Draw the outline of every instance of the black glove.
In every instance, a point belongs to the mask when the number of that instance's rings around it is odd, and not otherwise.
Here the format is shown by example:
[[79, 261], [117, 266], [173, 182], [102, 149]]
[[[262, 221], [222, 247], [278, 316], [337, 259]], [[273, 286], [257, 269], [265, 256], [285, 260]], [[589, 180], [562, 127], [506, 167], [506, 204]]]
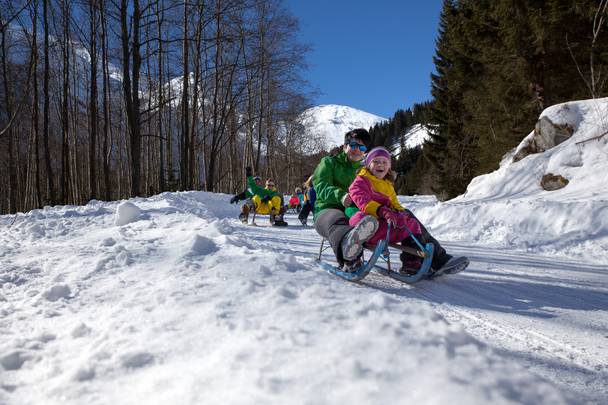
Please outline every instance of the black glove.
[[230, 204], [234, 204], [239, 202], [240, 200], [238, 196], [239, 195], [237, 195], [233, 196], [230, 200]]
[[267, 195], [268, 196], [264, 196], [261, 200], [263, 203], [267, 203], [271, 200], [271, 196]]
[[248, 165], [245, 169], [245, 171], [246, 177], [250, 177], [253, 176], [253, 172], [251, 167], [249, 166]]

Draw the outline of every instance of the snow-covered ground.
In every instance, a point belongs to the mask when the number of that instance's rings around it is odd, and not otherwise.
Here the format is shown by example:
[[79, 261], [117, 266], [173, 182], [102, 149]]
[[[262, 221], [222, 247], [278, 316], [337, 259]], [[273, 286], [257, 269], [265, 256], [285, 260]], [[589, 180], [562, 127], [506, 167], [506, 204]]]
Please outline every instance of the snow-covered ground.
[[[608, 276], [606, 266], [498, 248], [487, 248], [475, 242], [446, 244], [451, 252], [470, 255], [472, 263], [466, 273], [409, 286], [372, 274], [361, 285], [351, 284], [325, 273], [315, 260], [320, 240], [313, 228], [299, 226], [291, 215], [289, 228], [242, 226], [236, 219], [237, 207], [228, 204], [229, 196], [194, 192], [166, 194], [125, 204], [94, 202], [82, 207], [57, 207], [34, 211], [25, 215], [0, 217], [0, 336], [0, 404], [120, 404], [211, 403], [234, 404], [265, 403], [391, 403], [397, 401], [416, 403], [577, 403], [582, 399], [601, 404], [607, 402]], [[405, 200], [412, 209], [434, 203], [428, 198]], [[323, 260], [332, 260], [327, 251]]]
[[[472, 265], [463, 273], [409, 286], [373, 273], [360, 284], [349, 283], [326, 273], [316, 261], [320, 240], [313, 228], [301, 226], [291, 214], [286, 228], [244, 226], [236, 219], [239, 207], [228, 204], [229, 195], [200, 192], [170, 193], [124, 202], [91, 202], [85, 206], [51, 207], [13, 216], [0, 216], [0, 404], [268, 404], [366, 404], [409, 403], [432, 404], [551, 404], [608, 403], [608, 207], [606, 137], [578, 145], [574, 143], [598, 133], [590, 106], [574, 103], [578, 125], [573, 139], [546, 152], [529, 156], [513, 165], [507, 157], [498, 171], [474, 180], [465, 195], [444, 204], [425, 196], [399, 197], [453, 253], [469, 255]], [[559, 171], [571, 181], [563, 190], [544, 192], [536, 184], [546, 169]], [[322, 260], [332, 261], [332, 254], [326, 250]]]

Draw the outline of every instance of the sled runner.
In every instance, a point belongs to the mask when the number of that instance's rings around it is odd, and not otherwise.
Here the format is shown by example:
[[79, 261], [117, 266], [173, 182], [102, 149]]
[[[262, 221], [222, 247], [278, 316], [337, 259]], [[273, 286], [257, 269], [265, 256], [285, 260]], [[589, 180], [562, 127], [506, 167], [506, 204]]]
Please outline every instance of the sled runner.
[[283, 227], [288, 225], [288, 223], [281, 219], [275, 219], [275, 214], [258, 214], [257, 210], [253, 209], [253, 215], [252, 220], [250, 225], [255, 226], [259, 226], [256, 222], [256, 217], [259, 215], [268, 215], [272, 226]]
[[[424, 247], [411, 232], [410, 236], [419, 249], [399, 245], [391, 243], [390, 247], [423, 259], [420, 268], [415, 274], [401, 274], [400, 272], [391, 270], [390, 255], [387, 242], [389, 238], [391, 226], [389, 224], [386, 238], [382, 240], [375, 246], [364, 245], [364, 248], [372, 251], [371, 257], [367, 261], [363, 260], [363, 265], [354, 272], [349, 272], [343, 271], [340, 267], [321, 262], [321, 266], [330, 273], [349, 281], [359, 281], [366, 277], [373, 269], [381, 274], [405, 283], [412, 284], [424, 279], [430, 279], [436, 277], [436, 273], [431, 270], [431, 266], [434, 249], [432, 243], [427, 243]], [[329, 247], [324, 247], [325, 238], [323, 238], [319, 252], [318, 261], [321, 261], [322, 252]], [[386, 263], [387, 269], [381, 266], [376, 263], [380, 257]], [[448, 274], [446, 271], [441, 274]]]
[[[359, 281], [366, 277], [373, 268], [379, 257], [381, 257], [386, 249], [386, 241], [382, 239], [373, 250], [372, 254], [368, 261], [363, 260], [363, 265], [354, 272], [347, 272], [342, 270], [342, 268], [325, 262], [321, 262], [321, 266], [330, 273], [349, 281], [353, 281], [354, 282]], [[325, 239], [323, 239], [321, 245], [320, 255], [324, 249], [323, 246]]]
[[[267, 211], [263, 212], [259, 212], [252, 203], [254, 207], [246, 210], [239, 215], [239, 218], [243, 224], [247, 225], [248, 224], [252, 226], [260, 226], [256, 222], [256, 218], [261, 215], [268, 216], [271, 226], [285, 227], [289, 224], [283, 220], [281, 215], [274, 214]], [[249, 222], [249, 212], [253, 212], [253, 216], [250, 224]], [[279, 219], [275, 219], [276, 216]]]

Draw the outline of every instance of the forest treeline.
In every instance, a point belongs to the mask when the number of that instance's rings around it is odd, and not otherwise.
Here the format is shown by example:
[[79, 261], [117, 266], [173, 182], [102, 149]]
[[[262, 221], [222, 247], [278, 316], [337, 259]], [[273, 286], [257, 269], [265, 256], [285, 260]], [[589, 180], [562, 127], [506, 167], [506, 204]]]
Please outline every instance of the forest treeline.
[[472, 178], [496, 169], [503, 155], [518, 144], [534, 127], [540, 112], [546, 107], [569, 100], [608, 97], [608, 13], [606, 0], [553, 0], [549, 1], [477, 0], [460, 1], [444, 0], [434, 58], [435, 71], [432, 75], [432, 100], [404, 111], [398, 111], [390, 121], [371, 129], [377, 144], [393, 145], [412, 123], [424, 123], [433, 135], [431, 141], [420, 150], [408, 150], [398, 159], [397, 168], [402, 174], [399, 180], [399, 192], [406, 194], [435, 194], [445, 199], [463, 193]]
[[302, 181], [302, 173], [311, 171], [301, 154], [308, 146], [295, 119], [309, 104], [304, 76], [307, 47], [296, 40], [298, 22], [279, 0], [0, 0], [0, 213], [12, 213], [54, 204], [83, 204], [92, 199], [113, 200], [167, 191], [199, 189], [230, 193], [243, 188], [243, 168], [251, 164], [259, 174], [277, 178], [278, 183], [295, 184]]

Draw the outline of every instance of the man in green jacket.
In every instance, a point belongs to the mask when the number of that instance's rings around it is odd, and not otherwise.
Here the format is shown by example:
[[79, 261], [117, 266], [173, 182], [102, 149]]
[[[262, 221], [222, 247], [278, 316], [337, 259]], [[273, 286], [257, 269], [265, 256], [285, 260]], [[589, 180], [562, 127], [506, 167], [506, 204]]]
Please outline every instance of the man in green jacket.
[[323, 158], [315, 170], [313, 177], [313, 183], [317, 196], [314, 209], [315, 227], [316, 231], [330, 243], [339, 264], [346, 271], [356, 271], [361, 265], [361, 256], [364, 243], [373, 236], [378, 228], [378, 221], [371, 215], [364, 218], [354, 227], [350, 226], [344, 212], [347, 207], [353, 206], [353, 202], [348, 193], [348, 188], [354, 179], [358, 170], [362, 167], [361, 163], [371, 139], [367, 130], [360, 128], [345, 133], [343, 151], [335, 156], [328, 156]]

